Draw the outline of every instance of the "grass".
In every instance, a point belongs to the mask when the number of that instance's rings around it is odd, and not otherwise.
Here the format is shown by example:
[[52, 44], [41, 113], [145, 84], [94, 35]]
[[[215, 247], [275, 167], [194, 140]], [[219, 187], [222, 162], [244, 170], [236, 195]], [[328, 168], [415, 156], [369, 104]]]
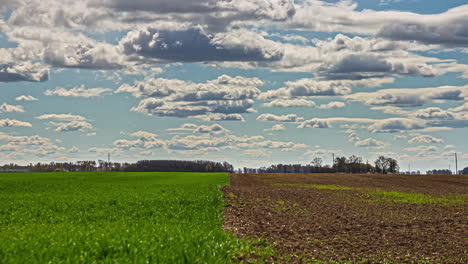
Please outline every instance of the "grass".
[[228, 176], [224, 173], [212, 173], [208, 174], [194, 173], [31, 173], [27, 174], [0, 174], [0, 263], [227, 263], [245, 254], [262, 252], [249, 242], [237, 238], [222, 229], [222, 211], [224, 204], [219, 187], [228, 184]]
[[394, 191], [389, 191], [380, 189], [362, 188], [354, 188], [345, 186], [337, 185], [327, 185], [305, 184], [274, 184], [280, 186], [286, 186], [302, 188], [310, 188], [324, 190], [354, 190], [365, 193], [370, 195], [366, 201], [371, 202], [381, 202], [379, 201], [388, 202], [401, 203], [424, 204], [436, 204], [449, 206], [450, 205], [468, 203], [468, 195], [450, 195], [436, 196], [419, 193], [402, 192]]
[[286, 186], [304, 188], [310, 188], [326, 190], [352, 190], [353, 188], [345, 186], [333, 185], [326, 185], [308, 184], [276, 184], [274, 185], [282, 186]]
[[368, 192], [374, 195], [374, 199], [378, 200], [382, 200], [392, 202], [401, 203], [424, 204], [433, 204], [450, 205], [468, 202], [468, 196], [464, 195], [456, 195], [434, 196], [425, 194], [417, 193], [413, 193], [393, 191], [375, 190], [371, 190]]

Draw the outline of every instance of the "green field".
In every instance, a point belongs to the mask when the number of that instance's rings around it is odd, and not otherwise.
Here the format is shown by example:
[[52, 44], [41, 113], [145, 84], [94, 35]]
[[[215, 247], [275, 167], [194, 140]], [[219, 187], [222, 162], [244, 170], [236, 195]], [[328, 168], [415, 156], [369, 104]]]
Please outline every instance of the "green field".
[[247, 242], [239, 240], [222, 229], [222, 211], [224, 204], [220, 187], [229, 183], [226, 173], [48, 173], [30, 173], [28, 174], [0, 174], [0, 263], [228, 263], [244, 252], [252, 249]]

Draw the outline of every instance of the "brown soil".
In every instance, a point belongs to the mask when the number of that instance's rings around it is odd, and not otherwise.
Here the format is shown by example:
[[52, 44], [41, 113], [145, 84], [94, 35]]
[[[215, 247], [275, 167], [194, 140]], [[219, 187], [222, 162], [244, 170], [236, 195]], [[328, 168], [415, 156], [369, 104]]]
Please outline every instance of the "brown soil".
[[[364, 175], [317, 174], [231, 174], [231, 185], [223, 188], [227, 204], [225, 210], [225, 227], [241, 237], [254, 238], [263, 238], [273, 244], [278, 254], [270, 261], [277, 263], [382, 263], [468, 263], [468, 217], [467, 213], [468, 177], [461, 176]], [[389, 200], [372, 193], [371, 189], [428, 194], [435, 197], [454, 195], [462, 198], [461, 202], [447, 204], [437, 203], [417, 203]], [[309, 184], [349, 186], [351, 190], [313, 188]]]

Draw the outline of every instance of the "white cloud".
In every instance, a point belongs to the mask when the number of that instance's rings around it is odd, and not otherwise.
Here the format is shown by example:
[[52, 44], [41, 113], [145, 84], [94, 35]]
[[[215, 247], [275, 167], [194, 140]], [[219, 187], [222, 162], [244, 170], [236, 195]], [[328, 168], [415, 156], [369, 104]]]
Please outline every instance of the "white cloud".
[[56, 126], [56, 127], [55, 131], [60, 132], [65, 132], [84, 131], [89, 130], [94, 128], [91, 124], [85, 121], [71, 121], [73, 122], [63, 123], [58, 123], [50, 122], [50, 124]]
[[333, 101], [335, 102], [330, 102], [330, 103], [318, 106], [318, 108], [323, 109], [333, 109], [342, 108], [346, 107], [346, 103], [337, 101]]
[[15, 64], [1, 64], [0, 60], [0, 82], [14, 82], [21, 81], [38, 82], [42, 82], [47, 81], [49, 77], [49, 73], [47, 69], [42, 65], [38, 63], [24, 62], [19, 63]]
[[359, 147], [370, 148], [382, 148], [386, 146], [386, 145], [384, 142], [376, 140], [372, 138], [368, 138], [361, 141], [357, 141], [355, 144], [355, 146]]
[[23, 96], [16, 97], [15, 100], [18, 101], [38, 101], [38, 99], [32, 96], [28, 95], [21, 95]]
[[308, 106], [315, 107], [316, 105], [317, 104], [313, 101], [311, 101], [303, 99], [295, 99], [289, 100], [277, 99], [268, 103], [264, 103], [263, 106], [266, 107], [303, 107]]
[[68, 122], [75, 121], [84, 121], [88, 119], [84, 117], [79, 115], [65, 114], [43, 114], [45, 115], [37, 116], [36, 119], [43, 120], [55, 120]]
[[[223, 75], [216, 79], [202, 83], [194, 83], [171, 79], [154, 79], [150, 78], [136, 83], [132, 86], [124, 84], [115, 92], [120, 93], [130, 93], [136, 97], [141, 98], [145, 98], [135, 107], [131, 110], [138, 112], [146, 113], [150, 115], [162, 116], [185, 117], [192, 117], [209, 116], [204, 118], [211, 119], [238, 120], [242, 117], [238, 115], [232, 115], [254, 111], [251, 108], [254, 103], [253, 99], [260, 94], [260, 90], [256, 87], [265, 84], [260, 79], [256, 78], [234, 77]], [[221, 115], [210, 116], [210, 114], [223, 114]]]
[[24, 107], [19, 105], [13, 106], [15, 105], [9, 105], [5, 103], [4, 102], [1, 106], [0, 104], [0, 114], [3, 110], [3, 112], [12, 113], [25, 112]]
[[349, 94], [352, 92], [352, 88], [357, 86], [362, 87], [376, 87], [381, 85], [381, 84], [393, 82], [393, 79], [383, 78], [378, 79], [354, 80], [340, 80], [326, 81], [311, 79], [302, 79], [291, 82], [286, 82], [286, 87], [275, 90], [270, 90], [262, 93], [258, 98], [262, 100], [277, 98], [290, 98], [310, 96], [340, 96]]
[[444, 143], [444, 140], [439, 138], [434, 137], [429, 135], [421, 135], [414, 137], [408, 141], [408, 143], [413, 144], [422, 144], [427, 143], [425, 144], [436, 143]]
[[154, 28], [150, 28], [129, 32], [126, 37], [121, 40], [120, 45], [125, 54], [142, 56], [144, 58], [152, 58], [167, 61], [195, 62], [200, 61], [272, 61], [279, 60], [284, 56], [280, 45], [273, 41], [265, 39], [257, 33], [242, 29], [219, 33], [212, 35], [208, 34], [200, 27], [196, 27], [178, 31], [160, 30]]
[[262, 114], [258, 116], [256, 120], [258, 121], [269, 122], [301, 122], [305, 119], [294, 114], [279, 116], [272, 114]]
[[433, 103], [442, 100], [462, 100], [468, 97], [468, 86], [445, 86], [434, 88], [397, 89], [385, 89], [374, 92], [364, 93], [357, 93], [343, 97], [347, 100], [352, 101], [358, 101], [367, 105], [378, 106], [390, 106], [411, 107], [424, 106], [422, 105]]
[[282, 131], [286, 130], [286, 127], [282, 124], [275, 124], [277, 125], [273, 125], [273, 127], [269, 129], [265, 129], [264, 131]]
[[21, 121], [12, 119], [0, 119], [0, 127], [32, 127], [32, 124], [28, 122]]
[[139, 138], [135, 140], [117, 140], [113, 143], [117, 148], [124, 149], [136, 148], [145, 149], [152, 149], [159, 148], [163, 147], [166, 143], [162, 140], [158, 139], [157, 135], [152, 133], [143, 131], [141, 131], [130, 134], [131, 137]]
[[44, 94], [48, 96], [73, 97], [79, 97], [86, 98], [99, 97], [103, 95], [108, 92], [110, 92], [113, 90], [106, 88], [92, 88], [86, 89], [83, 84], [82, 86], [73, 88], [68, 90], [64, 88], [57, 88], [54, 90], [46, 90]]

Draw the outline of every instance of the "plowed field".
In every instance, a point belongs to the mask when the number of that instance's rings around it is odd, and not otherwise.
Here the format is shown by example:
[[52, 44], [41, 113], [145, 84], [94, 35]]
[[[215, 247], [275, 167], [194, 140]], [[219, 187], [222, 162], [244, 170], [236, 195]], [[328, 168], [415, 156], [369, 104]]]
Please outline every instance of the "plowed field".
[[274, 245], [277, 255], [269, 261], [279, 263], [468, 263], [468, 176], [366, 175], [324, 174], [231, 174], [231, 185], [223, 188], [226, 202], [224, 225], [238, 236], [252, 238], [263, 238]]

